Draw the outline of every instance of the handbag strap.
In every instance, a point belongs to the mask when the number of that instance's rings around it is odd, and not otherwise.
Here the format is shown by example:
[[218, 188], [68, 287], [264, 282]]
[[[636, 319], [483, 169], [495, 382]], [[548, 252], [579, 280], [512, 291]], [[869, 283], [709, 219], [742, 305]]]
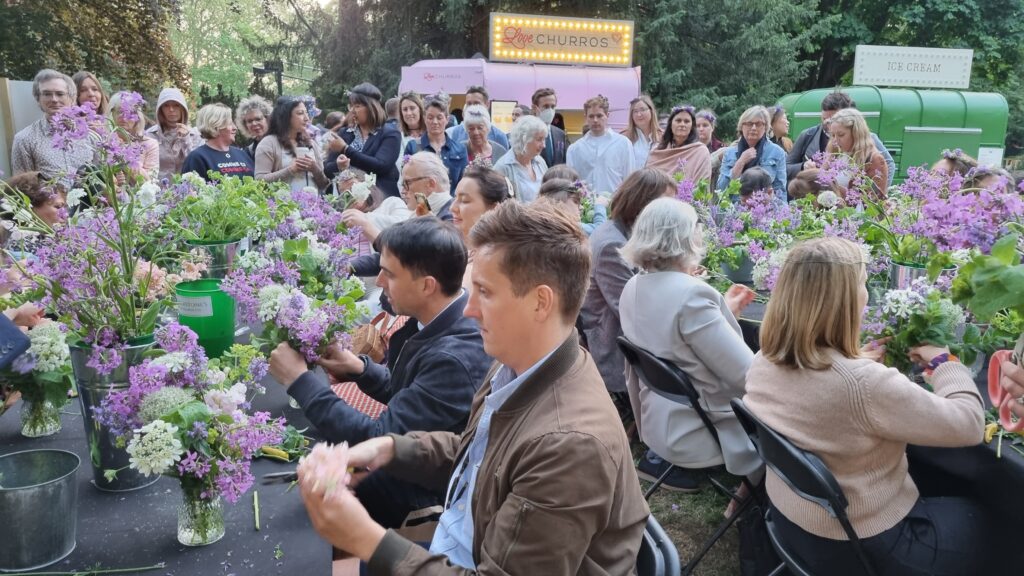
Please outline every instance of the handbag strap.
[[384, 311], [380, 311], [369, 323], [370, 325], [376, 327], [377, 329], [382, 331], [386, 329], [391, 315]]

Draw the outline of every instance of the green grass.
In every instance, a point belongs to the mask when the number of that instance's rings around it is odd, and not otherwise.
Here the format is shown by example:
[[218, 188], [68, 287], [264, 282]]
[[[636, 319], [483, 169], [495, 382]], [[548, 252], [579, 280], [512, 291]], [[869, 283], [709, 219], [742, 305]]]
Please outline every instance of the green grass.
[[[666, 531], [679, 552], [681, 565], [685, 565], [711, 535], [723, 519], [723, 513], [728, 504], [728, 498], [719, 493], [710, 483], [705, 483], [700, 492], [691, 494], [672, 492], [662, 488], [655, 492], [649, 503], [651, 512]], [[739, 573], [738, 550], [738, 536], [734, 523], [723, 537], [714, 545], [697, 567], [694, 574], [698, 576], [734, 576]], [[711, 475], [726, 486], [734, 489], [739, 483], [739, 479], [730, 475], [723, 470], [717, 470]], [[634, 446], [634, 452], [638, 459], [646, 450], [641, 446]], [[642, 488], [646, 490], [651, 483], [641, 481]]]

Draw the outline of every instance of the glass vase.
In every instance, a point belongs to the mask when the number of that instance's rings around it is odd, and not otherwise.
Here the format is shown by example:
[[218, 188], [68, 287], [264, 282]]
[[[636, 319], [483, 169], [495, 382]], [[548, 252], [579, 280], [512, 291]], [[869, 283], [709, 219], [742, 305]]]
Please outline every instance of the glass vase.
[[60, 407], [45, 399], [41, 401], [34, 401], [24, 400], [21, 412], [21, 420], [22, 424], [21, 435], [31, 438], [53, 435], [61, 429], [61, 422]]
[[188, 546], [202, 546], [211, 544], [221, 539], [225, 533], [225, 527], [222, 502], [219, 497], [204, 499], [200, 497], [201, 490], [197, 488], [187, 488], [182, 486], [182, 503], [178, 509], [177, 540], [182, 544]]

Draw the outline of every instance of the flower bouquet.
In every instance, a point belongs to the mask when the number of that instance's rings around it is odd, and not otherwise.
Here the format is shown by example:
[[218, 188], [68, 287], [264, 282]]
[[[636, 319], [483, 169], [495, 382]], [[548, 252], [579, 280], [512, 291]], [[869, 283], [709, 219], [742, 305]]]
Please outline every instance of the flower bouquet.
[[360, 206], [366, 206], [377, 180], [376, 174], [370, 173], [365, 174], [362, 180], [358, 180], [355, 176], [351, 175], [351, 171], [344, 171], [349, 173], [348, 177], [343, 179], [340, 173], [336, 180], [336, 184], [332, 198], [332, 202], [338, 209], [343, 210]]
[[164, 224], [182, 239], [194, 243], [234, 242], [251, 235], [257, 238], [280, 223], [272, 218], [268, 203], [282, 186], [251, 178], [226, 177], [213, 173], [214, 183], [208, 183], [189, 174], [182, 177], [189, 189], [167, 214]]
[[981, 340], [978, 326], [967, 323], [966, 311], [922, 278], [914, 281], [908, 289], [887, 291], [880, 306], [868, 312], [863, 328], [864, 336], [868, 340], [887, 338], [885, 363], [909, 374], [913, 367], [908, 355], [911, 348], [926, 343], [937, 346], [946, 346], [968, 366], [974, 362], [980, 347]]
[[27, 437], [38, 437], [54, 434], [61, 429], [60, 409], [68, 402], [68, 394], [72, 388], [72, 372], [70, 362], [70, 351], [66, 341], [66, 327], [60, 323], [45, 321], [31, 328], [28, 333], [31, 344], [27, 352], [15, 359], [10, 368], [0, 373], [0, 382], [9, 385], [16, 391], [20, 392], [24, 402], [21, 414], [23, 435]]
[[[178, 515], [178, 541], [193, 546], [209, 544], [221, 538], [225, 530], [220, 498], [234, 504], [255, 481], [249, 467], [251, 459], [258, 456], [262, 446], [280, 442], [284, 435], [284, 423], [265, 412], [248, 413], [250, 389], [255, 388], [268, 371], [265, 359], [244, 347], [234, 348], [233, 354], [218, 362], [208, 361], [193, 332], [177, 324], [171, 324], [160, 329], [156, 337], [163, 354], [132, 368], [129, 389], [110, 394], [96, 411], [97, 419], [117, 433], [119, 441], [125, 443], [130, 456], [129, 467], [147, 476], [161, 474], [177, 478], [183, 490], [183, 502]], [[107, 477], [115, 477], [120, 470], [106, 470]]]

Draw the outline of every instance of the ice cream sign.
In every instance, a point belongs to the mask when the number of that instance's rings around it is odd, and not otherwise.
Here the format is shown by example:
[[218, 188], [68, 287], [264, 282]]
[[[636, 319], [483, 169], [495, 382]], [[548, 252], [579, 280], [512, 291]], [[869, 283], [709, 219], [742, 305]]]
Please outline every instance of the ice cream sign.
[[490, 13], [490, 57], [491, 61], [534, 62], [624, 67], [632, 66], [634, 21], [585, 19], [502, 13]]

